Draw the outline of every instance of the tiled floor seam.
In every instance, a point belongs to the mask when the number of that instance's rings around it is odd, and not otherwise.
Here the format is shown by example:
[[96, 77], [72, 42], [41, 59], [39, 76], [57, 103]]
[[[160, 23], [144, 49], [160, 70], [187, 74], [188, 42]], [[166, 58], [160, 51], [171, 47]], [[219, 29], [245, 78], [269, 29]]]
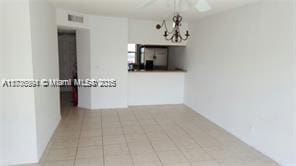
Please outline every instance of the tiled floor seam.
[[[77, 165], [76, 164], [77, 157], [79, 145], [80, 140], [79, 142], [81, 136], [82, 130], [82, 125], [80, 128], [79, 136], [78, 137], [78, 141], [76, 149], [75, 160], [74, 158], [73, 166]], [[82, 120], [81, 125], [83, 124], [85, 119], [85, 112], [83, 112], [83, 116]]]
[[[74, 166], [78, 164], [85, 166], [96, 163], [105, 166], [109, 163], [108, 151], [111, 150], [111, 156], [119, 154], [117, 152], [118, 145], [121, 147], [120, 154], [125, 154], [125, 156], [114, 158], [115, 166], [119, 166], [124, 164], [121, 159], [125, 159], [129, 155], [126, 164], [130, 164], [136, 166], [140, 165], [153, 164], [165, 166], [178, 166], [181, 164], [193, 166], [207, 164], [221, 165], [225, 166], [230, 165], [243, 166], [247, 165], [266, 166], [274, 166], [278, 164], [267, 157], [263, 154], [256, 154], [249, 150], [253, 149], [239, 140], [233, 140], [234, 136], [230, 135], [227, 142], [220, 141], [220, 136], [223, 137], [226, 131], [216, 132], [216, 128], [213, 123], [197, 115], [185, 110], [183, 107], [179, 110], [171, 106], [166, 107], [158, 106], [145, 106], [137, 108], [129, 108], [127, 110], [117, 110], [113, 109], [103, 110], [98, 110], [98, 112], [88, 111], [84, 109], [68, 108], [62, 108], [62, 118], [45, 152], [42, 157], [44, 159], [35, 166], [56, 165]], [[126, 143], [124, 147], [116, 141], [112, 141], [114, 137], [104, 137], [104, 135], [117, 135], [121, 130], [121, 143]], [[108, 142], [113, 146], [109, 149]], [[93, 153], [100, 152], [99, 156]], [[112, 127], [119, 129], [113, 131]], [[116, 120], [116, 124], [113, 124], [113, 120]], [[92, 154], [84, 156], [85, 153]], [[232, 154], [241, 153], [236, 156]], [[87, 151], [90, 146], [91, 151]], [[233, 144], [238, 146], [232, 147]], [[113, 163], [113, 158], [111, 164]]]
[[161, 165], [164, 166], [163, 162], [161, 160], [159, 155], [153, 146], [153, 145], [151, 141], [148, 136], [148, 135], [146, 131], [140, 122], [140, 121], [136, 115], [135, 116], [134, 110], [131, 110], [131, 111], [135, 117], [135, 118], [139, 124], [148, 140], [148, 141], [157, 157]]
[[133, 158], [132, 155], [130, 148], [128, 144], [128, 142], [124, 131], [121, 119], [117, 110], [116, 112], [119, 119], [119, 121], [123, 135], [126, 143], [127, 144], [128, 152], [131, 158], [133, 166], [134, 165], [135, 166], [135, 163]]
[[184, 153], [177, 145], [170, 136], [164, 128], [163, 130], [163, 128], [151, 113], [148, 111], [151, 116], [153, 119], [160, 127], [168, 137], [173, 143], [176, 147], [183, 155], [184, 158], [185, 156], [185, 160], [186, 159], [188, 163], [190, 163], [191, 166], [192, 166], [192, 164], [189, 159], [188, 159]]
[[184, 126], [182, 126], [177, 123], [175, 124], [180, 127], [187, 135], [188, 136], [197, 144], [198, 144], [203, 151], [208, 155], [212, 158], [211, 159], [219, 163], [221, 162], [218, 161], [209, 154], [204, 148], [205, 147], [203, 147], [188, 133], [189, 132], [182, 127]]
[[107, 165], [105, 163], [105, 159], [104, 144], [104, 140], [103, 131], [104, 133], [103, 128], [103, 112], [104, 111], [100, 110], [100, 114], [101, 126], [101, 132], [102, 142], [101, 140], [102, 144], [102, 151], [103, 165], [103, 166]]

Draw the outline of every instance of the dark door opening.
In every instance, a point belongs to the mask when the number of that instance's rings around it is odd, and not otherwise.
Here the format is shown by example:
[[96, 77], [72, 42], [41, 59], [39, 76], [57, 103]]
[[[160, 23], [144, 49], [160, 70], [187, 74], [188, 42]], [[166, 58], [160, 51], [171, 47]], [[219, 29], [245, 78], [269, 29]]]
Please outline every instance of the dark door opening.
[[[74, 30], [68, 30], [58, 29], [58, 36], [59, 66], [59, 70], [60, 78], [58, 79], [62, 80], [77, 79], [77, 60], [76, 39], [76, 31]], [[78, 104], [78, 91], [77, 87], [73, 86], [62, 86], [60, 89], [61, 103], [61, 107], [76, 107]]]

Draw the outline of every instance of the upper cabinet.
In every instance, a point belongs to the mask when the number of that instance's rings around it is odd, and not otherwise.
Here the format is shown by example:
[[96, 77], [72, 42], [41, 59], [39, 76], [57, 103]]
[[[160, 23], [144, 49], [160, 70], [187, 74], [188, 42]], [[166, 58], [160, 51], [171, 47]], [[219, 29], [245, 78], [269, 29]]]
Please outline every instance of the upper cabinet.
[[[161, 30], [156, 29], [156, 25], [162, 23], [162, 20], [158, 21], [139, 20], [135, 19], [129, 19], [128, 24], [128, 37], [129, 43], [134, 43], [146, 45], [176, 45], [185, 46], [187, 43], [187, 41], [183, 41], [182, 43], [172, 43], [171, 41], [167, 41], [164, 37], [163, 35], [164, 33], [164, 29], [159, 29]], [[185, 35], [186, 30], [188, 30], [188, 24], [186, 23], [182, 23], [181, 33]], [[168, 27], [169, 30], [173, 29], [171, 28], [173, 27]]]

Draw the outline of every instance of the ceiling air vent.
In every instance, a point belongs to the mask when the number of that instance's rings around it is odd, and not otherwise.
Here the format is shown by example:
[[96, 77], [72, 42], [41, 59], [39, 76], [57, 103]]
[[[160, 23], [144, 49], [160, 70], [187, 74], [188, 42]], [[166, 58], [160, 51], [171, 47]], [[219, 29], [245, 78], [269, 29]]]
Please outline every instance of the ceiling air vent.
[[69, 14], [68, 15], [68, 21], [82, 23], [84, 22], [84, 18], [81, 16], [77, 16]]

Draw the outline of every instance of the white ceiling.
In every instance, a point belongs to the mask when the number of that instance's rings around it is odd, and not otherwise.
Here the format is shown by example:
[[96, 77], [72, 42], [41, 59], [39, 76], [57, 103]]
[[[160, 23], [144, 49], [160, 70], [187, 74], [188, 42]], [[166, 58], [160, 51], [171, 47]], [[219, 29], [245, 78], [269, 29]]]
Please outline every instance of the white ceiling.
[[[162, 20], [162, 19], [172, 15], [174, 7], [174, 0], [157, 0], [153, 3], [144, 7], [138, 7], [142, 4], [148, 0], [49, 0], [58, 8], [68, 9], [89, 14], [96, 14], [101, 15], [114, 16], [134, 18], [143, 19]], [[196, 19], [210, 15], [227, 10], [245, 5], [256, 2], [261, 0], [208, 0], [212, 8], [210, 11], [203, 13], [198, 12], [192, 8], [190, 8], [186, 5], [177, 5], [177, 10], [179, 10], [181, 14], [187, 21]], [[189, 0], [193, 3], [195, 3], [199, 0]]]

